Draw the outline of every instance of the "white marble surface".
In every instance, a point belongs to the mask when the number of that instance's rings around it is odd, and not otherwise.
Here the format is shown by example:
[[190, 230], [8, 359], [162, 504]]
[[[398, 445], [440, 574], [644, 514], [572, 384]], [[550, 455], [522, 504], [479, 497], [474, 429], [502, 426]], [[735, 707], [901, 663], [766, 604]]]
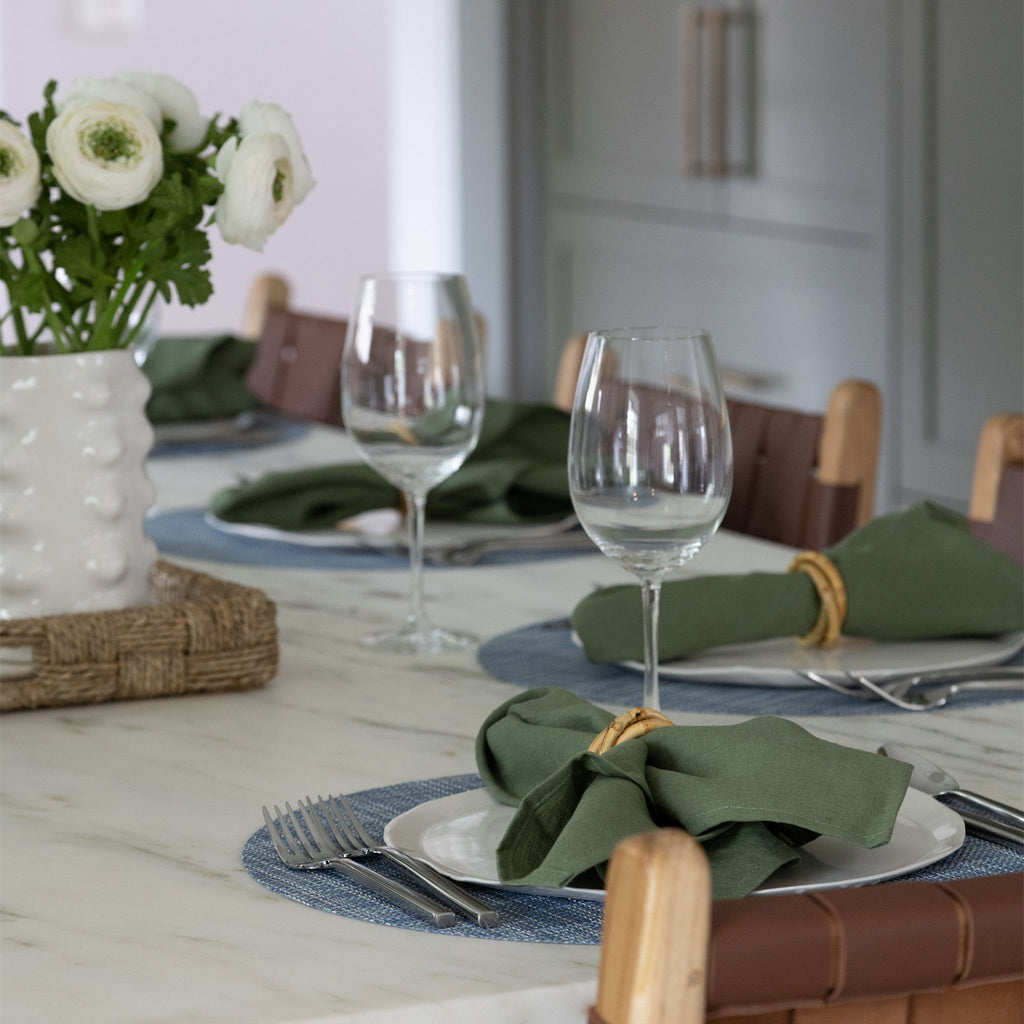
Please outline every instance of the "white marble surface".
[[[312, 792], [352, 790], [474, 770], [473, 741], [480, 721], [515, 690], [486, 676], [469, 653], [414, 660], [374, 653], [358, 645], [360, 635], [405, 615], [407, 575], [400, 571], [343, 573], [276, 570], [192, 562], [193, 567], [261, 588], [278, 603], [281, 650], [280, 674], [263, 690], [13, 713], [0, 717], [2, 951], [0, 955], [0, 1016], [6, 1024], [41, 1024], [61, 1020], [110, 1024], [401, 1022], [580, 1024], [595, 993], [598, 947], [499, 942], [375, 926], [306, 908], [263, 889], [241, 868], [240, 848], [261, 822], [260, 806]], [[968, 711], [801, 719], [817, 734], [871, 750], [883, 739], [897, 739], [934, 751], [965, 785], [1020, 805], [1024, 705], [1018, 703]], [[487, 636], [566, 613], [590, 587], [625, 580], [623, 570], [597, 555], [499, 568], [451, 569], [427, 573], [428, 605], [437, 621]], [[227, 456], [153, 460], [150, 466], [162, 508], [196, 504], [236, 474], [334, 457], [336, 439], [319, 432], [299, 443]], [[785, 566], [787, 550], [723, 534], [700, 557], [694, 568]], [[730, 716], [673, 716], [682, 721], [726, 723]]]

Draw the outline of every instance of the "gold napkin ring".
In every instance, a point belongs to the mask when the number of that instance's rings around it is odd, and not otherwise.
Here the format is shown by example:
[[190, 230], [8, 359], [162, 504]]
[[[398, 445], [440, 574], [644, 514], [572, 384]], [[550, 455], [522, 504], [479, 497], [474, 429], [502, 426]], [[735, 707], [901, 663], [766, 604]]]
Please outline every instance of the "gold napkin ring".
[[788, 567], [788, 571], [802, 571], [811, 578], [820, 599], [820, 608], [817, 620], [810, 631], [798, 639], [800, 645], [806, 647], [817, 645], [825, 647], [833, 645], [838, 639], [847, 613], [847, 593], [841, 576], [836, 566], [821, 552], [805, 551], [797, 555]]
[[588, 748], [589, 752], [602, 754], [620, 742], [644, 735], [655, 729], [675, 724], [659, 711], [643, 707], [635, 707], [620, 715], [594, 738]]

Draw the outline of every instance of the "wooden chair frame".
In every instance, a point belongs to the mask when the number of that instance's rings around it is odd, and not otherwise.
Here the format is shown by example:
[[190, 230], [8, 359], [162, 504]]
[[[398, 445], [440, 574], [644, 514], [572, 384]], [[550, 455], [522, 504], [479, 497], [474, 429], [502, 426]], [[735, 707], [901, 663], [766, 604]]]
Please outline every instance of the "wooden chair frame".
[[999, 413], [985, 421], [979, 440], [976, 456], [968, 517], [983, 522], [990, 522], [995, 520], [1001, 487], [1006, 467], [1024, 462], [1024, 415], [1013, 413]]
[[[784, 527], [784, 535], [773, 535], [774, 508], [783, 500], [782, 493], [795, 494], [795, 488], [810, 488], [812, 469], [815, 483], [821, 486], [818, 498], [834, 499], [856, 487], [856, 506], [849, 518], [849, 529], [863, 524], [873, 516], [881, 435], [881, 395], [876, 385], [865, 380], [847, 379], [837, 384], [820, 419], [820, 434], [811, 414], [773, 408], [738, 399], [729, 399], [730, 414], [737, 423], [742, 409], [745, 430], [754, 410], [760, 410], [758, 429], [767, 429], [766, 418], [770, 413], [779, 424], [771, 452], [772, 460], [794, 461], [789, 454], [791, 437], [810, 437], [807, 431], [813, 430], [817, 439], [816, 452], [804, 451], [803, 477], [793, 475], [797, 467], [782, 467], [782, 474], [777, 473], [778, 462], [772, 462], [764, 472], [770, 475], [763, 483], [774, 489], [771, 507], [764, 508], [763, 522], [757, 526], [737, 527], [731, 513], [725, 525], [796, 546], [825, 546], [839, 537], [826, 533], [816, 538], [810, 522], [800, 531], [791, 524]], [[553, 405], [571, 411], [587, 338], [585, 332], [572, 335], [564, 346], [553, 391]], [[814, 512], [825, 520], [842, 518], [835, 507]], [[737, 487], [741, 476], [737, 471]]]
[[896, 883], [804, 894], [764, 895], [711, 903], [710, 872], [701, 846], [681, 829], [662, 829], [627, 838], [615, 850], [608, 871], [597, 1000], [589, 1015], [590, 1024], [700, 1024], [711, 1020], [742, 1024], [979, 1024], [1021, 1020], [1024, 1004], [1024, 874], [946, 882]]

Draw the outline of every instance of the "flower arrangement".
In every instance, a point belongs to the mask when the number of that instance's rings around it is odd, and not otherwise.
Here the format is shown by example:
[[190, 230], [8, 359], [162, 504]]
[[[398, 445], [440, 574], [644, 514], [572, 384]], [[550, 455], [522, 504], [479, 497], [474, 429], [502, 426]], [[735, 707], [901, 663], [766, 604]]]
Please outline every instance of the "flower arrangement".
[[43, 109], [28, 116], [28, 134], [3, 110], [0, 115], [0, 274], [11, 304], [0, 320], [14, 340], [0, 347], [0, 353], [34, 355], [41, 338], [52, 341], [54, 352], [77, 352], [130, 347], [158, 295], [194, 307], [212, 296], [208, 231], [214, 223], [225, 241], [258, 251], [315, 185], [300, 139], [290, 116], [279, 105], [254, 101], [225, 123], [201, 116], [195, 95], [182, 83], [168, 75], [124, 72], [107, 79], [78, 79], [59, 97], [55, 80], [46, 84]]

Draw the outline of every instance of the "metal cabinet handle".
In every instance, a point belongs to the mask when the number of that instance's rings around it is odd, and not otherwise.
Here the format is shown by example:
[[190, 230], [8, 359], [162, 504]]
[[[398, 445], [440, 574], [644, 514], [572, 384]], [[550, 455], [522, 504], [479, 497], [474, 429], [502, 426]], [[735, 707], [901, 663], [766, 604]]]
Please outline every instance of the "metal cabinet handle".
[[687, 6], [681, 9], [682, 37], [681, 45], [684, 77], [684, 115], [683, 136], [684, 160], [687, 172], [695, 176], [720, 177], [734, 172], [728, 157], [727, 130], [727, 32], [731, 22], [742, 23], [751, 12], [720, 7]]

